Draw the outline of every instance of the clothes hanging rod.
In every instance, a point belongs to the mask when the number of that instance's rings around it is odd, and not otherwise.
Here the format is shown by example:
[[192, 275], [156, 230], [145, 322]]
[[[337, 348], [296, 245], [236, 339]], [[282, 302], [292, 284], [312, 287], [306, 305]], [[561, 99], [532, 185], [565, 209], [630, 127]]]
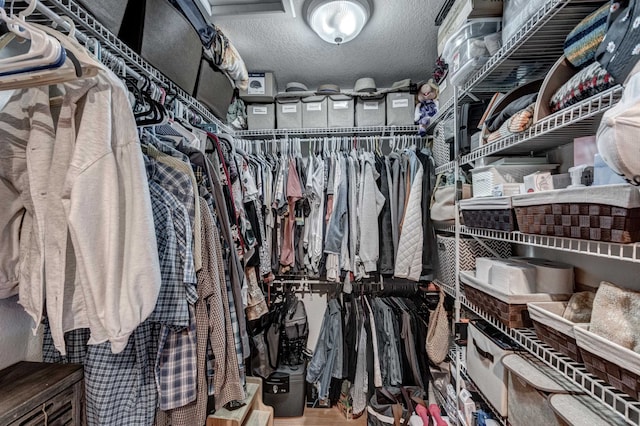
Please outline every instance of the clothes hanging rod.
[[[50, 4], [64, 12], [64, 16], [69, 18], [74, 22], [76, 39], [85, 45], [90, 38], [95, 39], [100, 45], [103, 58], [108, 59], [117, 59], [122, 61], [127, 74], [132, 76], [140, 81], [144, 80], [143, 75], [150, 79], [159, 85], [169, 89], [177, 94], [176, 98], [207, 122], [215, 123], [224, 132], [234, 134], [231, 130], [208, 110], [204, 105], [181, 89], [173, 82], [144, 60], [109, 31], [90, 14], [72, 0], [25, 0], [26, 3], [36, 2], [36, 11], [68, 31], [72, 26], [62, 16], [46, 4]], [[89, 31], [93, 36], [87, 36], [83, 31]], [[136, 69], [132, 68], [131, 64], [137, 65]]]

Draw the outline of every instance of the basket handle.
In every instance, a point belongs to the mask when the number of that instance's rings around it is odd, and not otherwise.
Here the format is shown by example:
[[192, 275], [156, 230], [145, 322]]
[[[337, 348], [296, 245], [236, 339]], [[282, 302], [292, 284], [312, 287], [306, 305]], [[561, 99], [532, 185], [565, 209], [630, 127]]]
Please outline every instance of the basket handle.
[[473, 340], [473, 344], [476, 350], [481, 357], [488, 360], [492, 363], [494, 362], [494, 356], [490, 353], [480, 348], [475, 339], [471, 339]]

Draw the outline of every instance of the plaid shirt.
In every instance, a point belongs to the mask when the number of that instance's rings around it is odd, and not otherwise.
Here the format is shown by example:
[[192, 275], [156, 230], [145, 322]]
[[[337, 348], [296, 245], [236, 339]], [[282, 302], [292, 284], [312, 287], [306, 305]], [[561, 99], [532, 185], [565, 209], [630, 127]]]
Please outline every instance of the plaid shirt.
[[[145, 163], [149, 180], [157, 183], [176, 198], [178, 202], [185, 207], [189, 216], [189, 222], [192, 230], [195, 217], [195, 193], [189, 176], [185, 173], [159, 161], [150, 157], [146, 157]], [[187, 301], [192, 304], [197, 300], [197, 291], [194, 285], [186, 285]], [[192, 283], [195, 281], [191, 278], [188, 280]]]
[[189, 316], [184, 279], [183, 260], [185, 247], [179, 245], [174, 221], [173, 212], [179, 212], [179, 203], [171, 203], [165, 191], [155, 182], [150, 182], [149, 185], [160, 264], [160, 268], [162, 281], [158, 298], [155, 309], [148, 319], [156, 322], [179, 327], [185, 327], [189, 325]]

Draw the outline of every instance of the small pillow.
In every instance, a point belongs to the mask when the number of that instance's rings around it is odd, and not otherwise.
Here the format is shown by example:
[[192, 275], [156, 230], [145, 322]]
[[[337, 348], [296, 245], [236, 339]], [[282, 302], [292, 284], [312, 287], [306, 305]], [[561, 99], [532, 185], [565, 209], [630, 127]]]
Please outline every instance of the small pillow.
[[595, 293], [588, 291], [582, 292], [574, 293], [568, 303], [563, 314], [563, 318], [574, 323], [588, 323], [591, 321], [591, 317]]
[[594, 301], [589, 331], [628, 349], [640, 353], [640, 292], [620, 287], [603, 280], [598, 289]]
[[526, 108], [516, 113], [506, 121], [503, 124], [498, 130], [490, 134], [487, 139], [487, 144], [510, 135], [520, 133], [525, 131], [532, 125], [534, 112], [535, 108], [535, 104], [531, 104]]
[[531, 104], [536, 102], [538, 94], [537, 92], [535, 93], [527, 94], [513, 101], [500, 111], [494, 114], [485, 120], [485, 123], [489, 132], [493, 132], [499, 129], [503, 125], [506, 120], [518, 112], [526, 108]]
[[551, 112], [555, 112], [568, 107], [597, 94], [613, 86], [615, 81], [608, 72], [602, 68], [598, 62], [592, 62], [589, 66], [585, 67], [560, 87], [552, 97], [550, 101]]
[[564, 51], [566, 59], [572, 64], [577, 67], [582, 66], [592, 61], [599, 46], [607, 30], [607, 20], [609, 13], [609, 4], [608, 2], [582, 20], [568, 35], [564, 44]]

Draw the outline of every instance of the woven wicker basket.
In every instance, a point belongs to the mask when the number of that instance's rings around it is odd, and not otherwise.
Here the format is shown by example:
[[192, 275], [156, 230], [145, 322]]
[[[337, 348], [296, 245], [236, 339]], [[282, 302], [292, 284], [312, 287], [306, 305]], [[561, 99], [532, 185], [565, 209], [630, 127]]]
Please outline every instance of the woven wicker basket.
[[514, 211], [511, 209], [502, 209], [498, 210], [462, 210], [462, 213], [465, 225], [469, 227], [476, 228], [492, 229], [509, 232], [513, 231], [517, 229], [517, 223], [514, 216]]
[[628, 243], [640, 241], [640, 208], [634, 208], [630, 209], [600, 204], [546, 204], [544, 205], [515, 207], [515, 211], [519, 230], [524, 233], [583, 239], [607, 242]]
[[590, 352], [584, 348], [580, 348], [581, 355], [586, 368], [589, 372], [608, 383], [612, 386], [636, 399], [640, 399], [640, 376]]
[[567, 356], [577, 362], [583, 362], [580, 352], [575, 339], [551, 327], [536, 321], [532, 321], [536, 334], [540, 340], [547, 344], [557, 351]]
[[533, 324], [530, 318], [526, 304], [509, 304], [494, 297], [469, 285], [464, 285], [464, 291], [467, 299], [471, 302], [485, 311], [508, 327], [513, 328], [530, 328]]
[[630, 350], [588, 331], [587, 325], [579, 325], [574, 328], [580, 353], [587, 370], [594, 375], [635, 399], [640, 400], [640, 354]]

